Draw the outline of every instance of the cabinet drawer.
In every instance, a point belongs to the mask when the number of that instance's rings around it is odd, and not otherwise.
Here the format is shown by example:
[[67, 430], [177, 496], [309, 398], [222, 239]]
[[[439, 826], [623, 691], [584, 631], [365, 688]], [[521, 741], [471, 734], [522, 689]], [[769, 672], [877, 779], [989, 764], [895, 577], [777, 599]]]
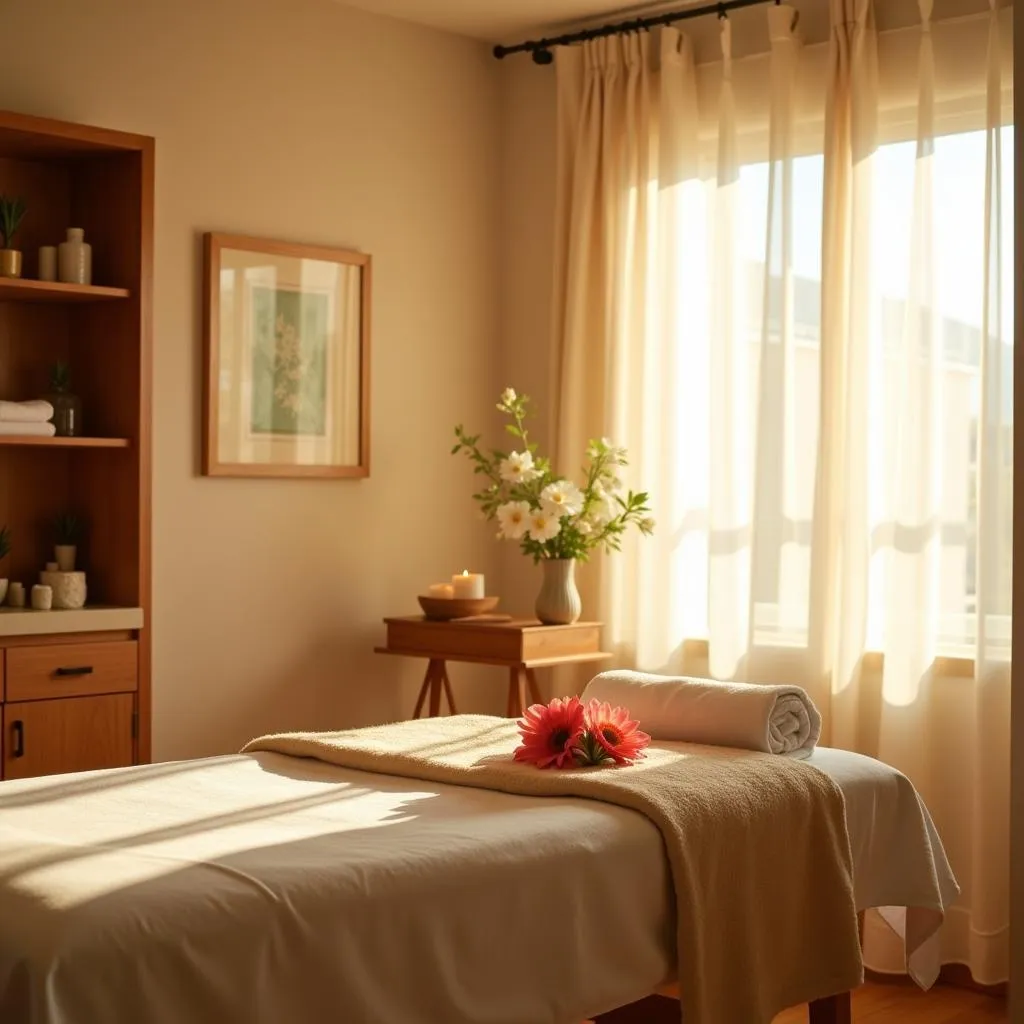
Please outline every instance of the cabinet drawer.
[[136, 691], [138, 678], [137, 641], [113, 642], [45, 645], [8, 648], [6, 654], [6, 698], [8, 702]]
[[128, 766], [133, 763], [133, 716], [135, 697], [129, 693], [112, 695], [6, 704], [3, 708], [3, 779], [14, 779]]

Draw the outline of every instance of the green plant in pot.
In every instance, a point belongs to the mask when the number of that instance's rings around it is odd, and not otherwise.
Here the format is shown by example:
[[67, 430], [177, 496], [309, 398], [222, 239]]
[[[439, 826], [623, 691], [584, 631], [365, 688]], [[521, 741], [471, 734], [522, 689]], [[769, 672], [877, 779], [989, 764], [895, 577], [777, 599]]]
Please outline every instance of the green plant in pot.
[[[0, 565], [11, 551], [11, 536], [9, 528], [6, 525], [0, 528]], [[0, 604], [3, 604], [6, 598], [9, 584], [9, 579], [5, 576], [0, 576]]]
[[74, 512], [65, 511], [58, 514], [54, 521], [54, 534], [55, 542], [54, 555], [60, 572], [71, 572], [75, 571], [77, 547], [82, 531], [82, 522]]
[[50, 393], [47, 397], [54, 409], [53, 422], [57, 437], [73, 437], [82, 435], [81, 410], [81, 400], [71, 391], [71, 376], [69, 364], [60, 360], [52, 366], [50, 373]]
[[15, 237], [27, 210], [24, 200], [19, 197], [9, 197], [0, 193], [0, 231], [3, 237], [3, 249], [0, 249], [0, 277], [20, 278], [22, 271], [22, 252], [15, 248]]

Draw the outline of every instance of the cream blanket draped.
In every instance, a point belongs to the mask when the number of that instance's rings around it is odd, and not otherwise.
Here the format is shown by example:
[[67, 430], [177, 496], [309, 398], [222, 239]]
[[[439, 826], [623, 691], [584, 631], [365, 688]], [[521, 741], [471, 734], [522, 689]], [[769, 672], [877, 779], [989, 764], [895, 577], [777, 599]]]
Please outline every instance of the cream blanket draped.
[[645, 760], [632, 767], [542, 770], [512, 762], [511, 754], [519, 739], [514, 721], [484, 716], [466, 715], [418, 720], [348, 731], [270, 735], [249, 742], [242, 753], [264, 750], [314, 759], [349, 768], [522, 795], [592, 798], [640, 812], [660, 829], [669, 858], [676, 892], [678, 973], [683, 1020], [688, 1024], [767, 1024], [781, 1009], [852, 988], [861, 982], [862, 970], [842, 793], [827, 775], [801, 762], [762, 753], [670, 743], [652, 745]]

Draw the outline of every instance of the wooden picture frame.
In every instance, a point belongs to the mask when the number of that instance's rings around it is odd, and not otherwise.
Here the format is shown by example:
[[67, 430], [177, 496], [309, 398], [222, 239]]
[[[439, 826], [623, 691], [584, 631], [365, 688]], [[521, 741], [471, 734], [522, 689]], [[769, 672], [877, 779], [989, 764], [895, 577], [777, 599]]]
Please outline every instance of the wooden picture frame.
[[371, 256], [350, 250], [217, 233], [204, 234], [203, 332], [204, 350], [202, 469], [203, 475], [238, 477], [363, 478], [370, 474], [370, 348]]

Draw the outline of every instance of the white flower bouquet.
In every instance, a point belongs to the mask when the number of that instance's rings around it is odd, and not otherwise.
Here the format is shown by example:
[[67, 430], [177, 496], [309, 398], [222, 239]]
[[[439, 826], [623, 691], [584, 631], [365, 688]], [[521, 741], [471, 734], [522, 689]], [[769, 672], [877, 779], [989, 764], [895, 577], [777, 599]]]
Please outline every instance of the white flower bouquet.
[[537, 445], [529, 440], [525, 424], [529, 398], [507, 387], [496, 407], [511, 419], [505, 430], [518, 440], [517, 451], [481, 450], [480, 435], [468, 435], [461, 425], [454, 428], [457, 440], [451, 454], [465, 452], [486, 484], [474, 496], [487, 519], [499, 521], [499, 538], [516, 541], [535, 562], [551, 559], [586, 560], [594, 549], [620, 550], [622, 534], [632, 525], [647, 535], [654, 530], [646, 492], [624, 491], [619, 475], [620, 468], [626, 465], [626, 451], [605, 439], [591, 440], [587, 446], [582, 487], [552, 472], [549, 460], [537, 455]]

